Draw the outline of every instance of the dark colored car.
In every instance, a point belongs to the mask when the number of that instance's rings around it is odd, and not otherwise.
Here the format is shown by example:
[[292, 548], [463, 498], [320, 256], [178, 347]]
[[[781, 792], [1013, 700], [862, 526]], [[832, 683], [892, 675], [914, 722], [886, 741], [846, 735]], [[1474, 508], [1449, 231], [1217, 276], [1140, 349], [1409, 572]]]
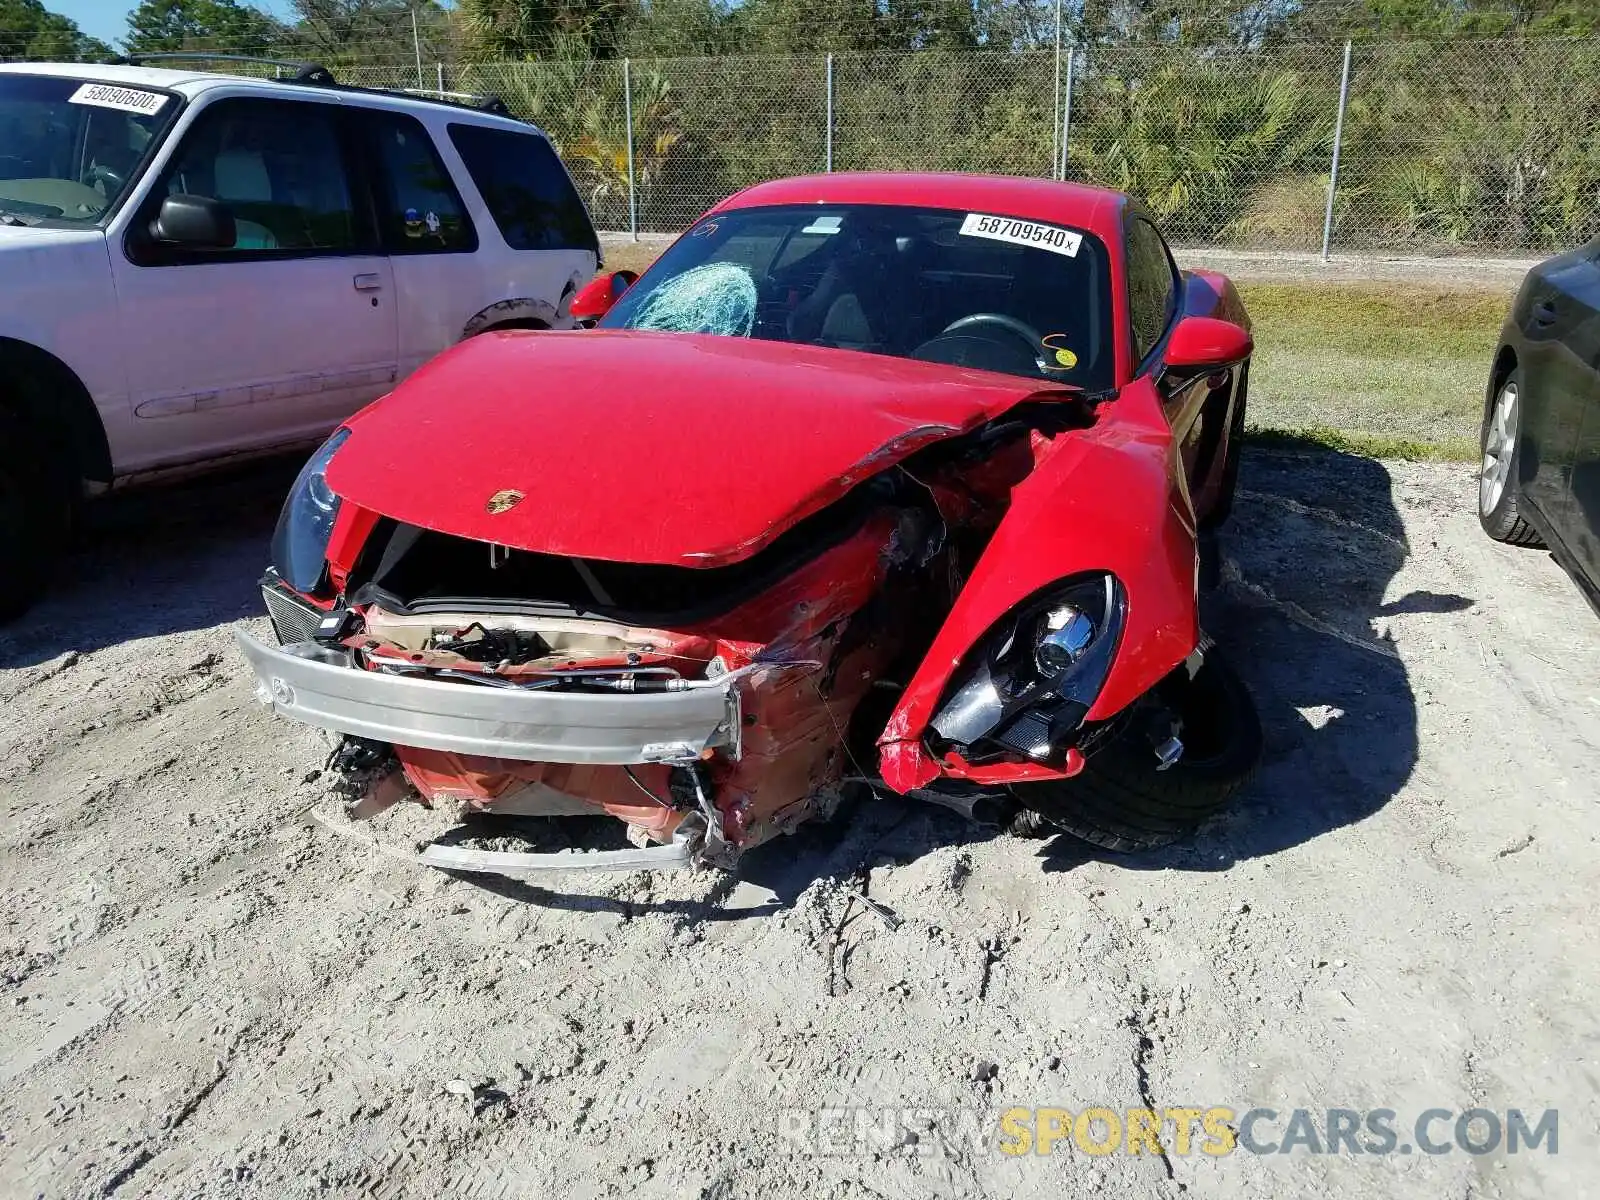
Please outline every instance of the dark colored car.
[[1496, 540], [1527, 546], [1546, 546], [1579, 583], [1589, 601], [1600, 610], [1600, 237], [1577, 250], [1546, 260], [1527, 274], [1502, 331], [1487, 394], [1481, 441], [1483, 454], [1479, 493], [1479, 515], [1484, 529]]

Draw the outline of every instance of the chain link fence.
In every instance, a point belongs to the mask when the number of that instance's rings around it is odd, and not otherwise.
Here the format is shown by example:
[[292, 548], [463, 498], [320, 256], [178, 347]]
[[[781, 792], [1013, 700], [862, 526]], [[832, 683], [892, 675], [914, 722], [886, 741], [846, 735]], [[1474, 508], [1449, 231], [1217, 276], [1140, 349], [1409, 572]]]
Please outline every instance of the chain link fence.
[[[764, 178], [825, 170], [957, 170], [1067, 178], [1123, 189], [1143, 198], [1178, 244], [1285, 250], [1376, 251], [1422, 254], [1539, 254], [1600, 236], [1600, 41], [1499, 41], [1357, 44], [1336, 44], [1291, 44], [1266, 50], [1133, 47], [1025, 51], [509, 64], [469, 67], [451, 75], [460, 91], [489, 90], [550, 132], [582, 181], [599, 224], [618, 230], [676, 231], [721, 197]], [[1338, 131], [1337, 186], [1329, 194]]]
[[1600, 236], [1600, 40], [1455, 40], [1440, 42], [1283, 43], [1269, 48], [1134, 46], [1019, 50], [466, 64], [424, 57], [421, 44], [397, 34], [396, 43], [347, 56], [334, 68], [340, 80], [362, 86], [497, 95], [518, 115], [546, 129], [570, 165], [599, 226], [611, 230], [675, 232], [730, 192], [774, 176], [834, 170], [955, 170], [1065, 178], [1116, 187], [1142, 197], [1177, 244], [1275, 250], [1536, 255]]

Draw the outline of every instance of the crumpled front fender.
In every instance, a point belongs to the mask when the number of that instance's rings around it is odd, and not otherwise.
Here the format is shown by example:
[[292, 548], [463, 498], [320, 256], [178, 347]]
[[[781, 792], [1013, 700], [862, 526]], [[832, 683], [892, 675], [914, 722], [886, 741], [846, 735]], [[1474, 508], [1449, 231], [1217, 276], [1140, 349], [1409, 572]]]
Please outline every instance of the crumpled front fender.
[[1032, 474], [1014, 489], [1010, 506], [879, 739], [881, 776], [900, 793], [926, 785], [944, 770], [923, 744], [924, 734], [949, 683], [973, 648], [1008, 611], [1060, 579], [1093, 571], [1110, 571], [1121, 581], [1127, 596], [1127, 614], [1119, 652], [1087, 720], [1101, 720], [1125, 708], [1179, 664], [1198, 644], [1196, 525], [1176, 449], [1153, 384], [1140, 378], [1108, 405], [1094, 428], [1062, 434]]

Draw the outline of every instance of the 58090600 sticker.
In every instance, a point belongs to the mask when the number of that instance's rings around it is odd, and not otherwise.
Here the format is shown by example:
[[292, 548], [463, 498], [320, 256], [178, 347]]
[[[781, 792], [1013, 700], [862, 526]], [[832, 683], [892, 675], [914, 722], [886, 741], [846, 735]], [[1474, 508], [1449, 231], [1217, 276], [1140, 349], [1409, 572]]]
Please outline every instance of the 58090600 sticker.
[[1076, 257], [1082, 240], [1082, 234], [1073, 230], [1042, 223], [980, 213], [968, 213], [958, 231], [961, 236], [977, 237], [1037, 248], [1070, 257]]
[[168, 97], [160, 93], [108, 84], [84, 83], [69, 98], [69, 103], [114, 109], [144, 115], [154, 115], [167, 103]]

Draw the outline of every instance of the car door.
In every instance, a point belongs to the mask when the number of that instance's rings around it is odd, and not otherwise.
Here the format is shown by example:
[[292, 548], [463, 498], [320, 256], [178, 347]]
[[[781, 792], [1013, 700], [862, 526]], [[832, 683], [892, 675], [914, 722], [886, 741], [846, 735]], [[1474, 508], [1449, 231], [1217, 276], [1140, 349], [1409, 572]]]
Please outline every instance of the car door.
[[487, 218], [480, 226], [485, 262], [484, 306], [467, 322], [469, 332], [521, 319], [527, 323], [568, 325], [570, 297], [593, 276], [599, 265], [599, 239], [569, 174], [547, 137], [532, 128], [453, 121], [448, 124], [448, 144], [464, 168], [463, 192], [477, 191], [476, 201], [469, 197], [475, 213], [480, 205]]
[[489, 263], [506, 259], [482, 253], [478, 228], [428, 128], [415, 116], [404, 112], [352, 106], [348, 109], [372, 185], [380, 243], [388, 255], [394, 277], [400, 378], [461, 339], [468, 321], [484, 306], [515, 294], [504, 269], [492, 270]]
[[[1136, 374], [1141, 373], [1176, 318], [1181, 278], [1162, 236], [1151, 221], [1140, 215], [1129, 215], [1125, 228], [1125, 263], [1129, 318]], [[1200, 418], [1208, 392], [1204, 377], [1163, 393], [1163, 406], [1184, 460], [1186, 483], [1194, 467], [1200, 431]]]
[[1572, 316], [1566, 345], [1574, 361], [1574, 375], [1583, 374], [1580, 427], [1572, 457], [1564, 527], [1560, 533], [1593, 588], [1600, 591], [1600, 237], [1585, 247], [1587, 255], [1581, 270], [1572, 270], [1562, 302], [1570, 307]]
[[[133, 415], [129, 466], [138, 470], [315, 438], [391, 387], [396, 376], [396, 320], [390, 264], [378, 246], [369, 207], [351, 171], [351, 148], [338, 105], [325, 101], [231, 96], [210, 103], [189, 123], [122, 240], [110, 248], [124, 338]], [[209, 196], [227, 207], [237, 226], [232, 246], [204, 249], [156, 241], [149, 228], [167, 195]]]
[[1521, 379], [1518, 481], [1522, 493], [1544, 516], [1558, 538], [1565, 542], [1575, 524], [1573, 481], [1574, 459], [1593, 381], [1592, 353], [1597, 336], [1595, 317], [1600, 304], [1600, 269], [1587, 247], [1546, 261], [1530, 272], [1513, 311], [1522, 339], [1519, 361]]

